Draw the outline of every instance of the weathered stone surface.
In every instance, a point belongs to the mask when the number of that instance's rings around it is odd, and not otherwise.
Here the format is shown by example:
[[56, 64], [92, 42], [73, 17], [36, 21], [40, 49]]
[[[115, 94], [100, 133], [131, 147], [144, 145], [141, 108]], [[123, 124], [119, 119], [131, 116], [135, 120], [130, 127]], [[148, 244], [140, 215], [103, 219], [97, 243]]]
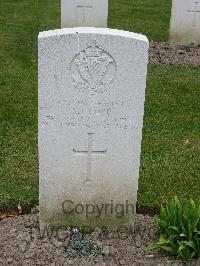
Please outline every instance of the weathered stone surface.
[[172, 7], [171, 19], [170, 32], [170, 43], [175, 44], [179, 44], [188, 45], [192, 44], [199, 45], [200, 43], [200, 0], [173, 0]]
[[61, 26], [62, 28], [81, 27], [107, 27], [108, 7], [108, 0], [61, 0]]
[[82, 28], [56, 30], [40, 33], [39, 38], [39, 161], [40, 183], [40, 214], [41, 230], [47, 225], [52, 226], [68, 225], [82, 228], [91, 227], [105, 227], [111, 230], [127, 231], [134, 225], [135, 207], [137, 196], [144, 107], [148, 52], [148, 41], [145, 36], [123, 31], [107, 29]]

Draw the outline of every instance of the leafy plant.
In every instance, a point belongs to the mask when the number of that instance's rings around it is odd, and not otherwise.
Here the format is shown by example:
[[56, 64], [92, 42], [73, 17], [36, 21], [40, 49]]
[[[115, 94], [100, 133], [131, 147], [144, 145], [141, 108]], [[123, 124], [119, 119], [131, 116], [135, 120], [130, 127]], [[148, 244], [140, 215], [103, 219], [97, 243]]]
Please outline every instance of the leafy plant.
[[67, 258], [74, 259], [72, 258], [90, 257], [90, 256], [97, 257], [103, 257], [104, 255], [101, 249], [97, 244], [87, 237], [79, 232], [75, 232], [70, 239], [69, 245], [65, 251], [65, 257]]
[[162, 206], [159, 216], [156, 217], [156, 221], [158, 226], [160, 230], [160, 239], [157, 241], [149, 245], [149, 248], [152, 249], [160, 248], [174, 255], [179, 259], [186, 261], [190, 261], [194, 258], [200, 258], [200, 205], [196, 205], [193, 200], [191, 200], [185, 204], [176, 197], [168, 203], [165, 207]]

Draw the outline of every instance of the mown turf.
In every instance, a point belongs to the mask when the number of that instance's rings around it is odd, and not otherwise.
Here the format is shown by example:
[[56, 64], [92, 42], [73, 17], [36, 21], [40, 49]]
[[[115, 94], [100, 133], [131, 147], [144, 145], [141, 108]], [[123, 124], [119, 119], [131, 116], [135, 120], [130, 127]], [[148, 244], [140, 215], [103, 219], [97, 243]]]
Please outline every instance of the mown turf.
[[200, 95], [200, 68], [196, 67], [178, 66], [150, 65], [148, 69], [148, 84], [146, 96], [145, 113], [142, 149], [142, 154], [141, 175], [139, 186], [139, 204], [147, 207], [158, 206], [170, 198], [176, 195], [184, 199], [192, 198], [200, 203], [200, 129], [199, 125], [200, 117], [200, 107], [199, 103]]
[[171, 0], [109, 0], [109, 18], [108, 23], [109, 27], [114, 28], [122, 29], [130, 31], [142, 33], [146, 35], [150, 40], [159, 41], [167, 41], [169, 34], [169, 30], [171, 11]]
[[0, 11], [1, 19], [1, 35], [0, 33], [1, 48], [0, 52], [1, 58], [0, 63], [1, 67], [0, 76], [0, 156], [1, 163], [0, 172], [0, 207], [5, 207], [14, 206], [20, 201], [23, 205], [34, 204], [38, 203], [38, 174], [37, 141], [37, 36], [39, 31], [59, 26], [59, 1], [41, 1], [13, 0], [1, 1]]
[[[37, 36], [39, 31], [60, 27], [60, 2], [55, 0], [9, 0], [5, 1], [0, 0], [0, 16], [1, 20], [0, 31], [0, 40], [1, 44], [0, 51], [0, 128], [0, 210], [4, 207], [14, 207], [19, 201], [24, 205], [34, 205], [38, 203], [38, 167], [37, 144]], [[200, 202], [199, 189], [200, 185], [198, 175], [199, 149], [200, 145], [199, 140], [198, 117], [200, 74], [200, 70], [196, 68], [180, 66], [149, 66], [147, 96], [145, 111], [145, 121], [142, 154], [142, 162], [139, 195], [139, 204], [149, 207], [154, 207], [165, 201], [175, 194], [185, 198], [191, 197]], [[140, 0], [135, 1], [117, 0], [110, 0], [109, 26], [113, 27], [133, 30], [146, 33], [149, 37], [155, 40], [166, 40], [169, 23], [170, 2], [162, 0]]]

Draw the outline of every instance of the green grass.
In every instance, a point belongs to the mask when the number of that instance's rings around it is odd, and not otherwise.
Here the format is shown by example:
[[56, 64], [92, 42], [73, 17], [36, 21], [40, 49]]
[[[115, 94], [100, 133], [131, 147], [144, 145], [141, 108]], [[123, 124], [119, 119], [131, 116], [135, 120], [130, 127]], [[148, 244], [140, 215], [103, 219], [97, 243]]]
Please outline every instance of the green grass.
[[192, 198], [200, 203], [200, 134], [199, 121], [200, 107], [199, 103], [200, 95], [200, 68], [195, 67], [179, 66], [150, 65], [148, 71], [148, 84], [146, 97], [142, 152], [141, 176], [139, 185], [139, 204], [147, 207], [158, 206], [172, 197], [176, 195], [184, 199]]
[[0, 50], [1, 58], [0, 63], [1, 67], [0, 80], [1, 89], [0, 90], [0, 172], [0, 207], [5, 207], [14, 206], [20, 201], [23, 205], [34, 204], [38, 203], [38, 169], [37, 146], [37, 36], [39, 31], [59, 26], [59, 1], [41, 1], [13, 0], [1, 1], [0, 15], [1, 17], [1, 29], [0, 40], [2, 45]]
[[[60, 27], [60, 2], [55, 0], [14, 0], [0, 1], [0, 17], [1, 21], [0, 30], [0, 40], [1, 44], [0, 51], [0, 162], [0, 209], [7, 207], [14, 207], [19, 201], [25, 206], [38, 204], [38, 171], [37, 138], [37, 36], [39, 31]], [[145, 118], [139, 198], [139, 205], [153, 208], [164, 202], [176, 194], [183, 198], [191, 197], [200, 202], [198, 168], [200, 143], [198, 126], [199, 102], [200, 69], [191, 67], [177, 66], [156, 66], [150, 65], [148, 73], [148, 83], [145, 113]], [[170, 7], [170, 2], [162, 0], [140, 0], [135, 1], [117, 0], [110, 0], [110, 8], [109, 25], [113, 27], [132, 30], [144, 33], [155, 40], [166, 40], [168, 35]], [[184, 144], [187, 139], [191, 139], [191, 144]]]
[[109, 19], [108, 23], [109, 27], [114, 28], [122, 29], [130, 31], [142, 33], [146, 35], [150, 40], [161, 41], [167, 41], [168, 39], [170, 22], [171, 10], [171, 0], [109, 0]]

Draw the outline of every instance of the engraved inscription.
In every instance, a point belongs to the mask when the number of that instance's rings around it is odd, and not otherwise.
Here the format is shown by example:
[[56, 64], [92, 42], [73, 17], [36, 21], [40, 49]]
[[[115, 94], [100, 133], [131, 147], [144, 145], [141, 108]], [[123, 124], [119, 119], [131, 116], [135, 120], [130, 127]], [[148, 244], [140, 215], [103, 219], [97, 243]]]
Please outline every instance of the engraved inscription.
[[86, 21], [86, 15], [85, 13], [86, 9], [91, 9], [93, 6], [93, 0], [78, 0], [76, 6], [77, 8], [82, 10], [83, 13], [82, 14], [83, 19], [82, 22], [85, 23]]
[[67, 100], [63, 99], [58, 102], [58, 104], [63, 111], [62, 116], [57, 117], [57, 116], [50, 114], [46, 115], [45, 120], [42, 124], [49, 125], [53, 123], [59, 123], [61, 127], [66, 128], [85, 128], [89, 130], [102, 129], [110, 129], [131, 130], [136, 129], [139, 127], [134, 120], [133, 114], [128, 112], [129, 108], [128, 107], [129, 105], [128, 100], [110, 101], [101, 101], [95, 100], [91, 101], [87, 100]]
[[198, 13], [200, 14], [200, 0], [195, 0], [193, 4], [193, 7], [189, 9], [188, 10], [189, 13], [194, 13], [193, 23], [193, 27], [195, 27]]
[[87, 177], [85, 183], [91, 183], [92, 181], [92, 156], [95, 155], [103, 155], [105, 156], [107, 152], [107, 149], [103, 150], [93, 150], [93, 135], [95, 135], [95, 133], [88, 133], [88, 150], [79, 150], [73, 149], [73, 153], [76, 155], [86, 155], [88, 156], [87, 161]]
[[115, 61], [110, 54], [107, 53], [102, 46], [94, 41], [94, 42], [85, 49], [76, 55], [73, 59], [70, 65], [71, 76], [72, 78], [73, 88], [82, 93], [89, 95], [98, 95], [106, 92], [111, 89], [111, 85], [114, 79], [116, 71], [116, 65]]

